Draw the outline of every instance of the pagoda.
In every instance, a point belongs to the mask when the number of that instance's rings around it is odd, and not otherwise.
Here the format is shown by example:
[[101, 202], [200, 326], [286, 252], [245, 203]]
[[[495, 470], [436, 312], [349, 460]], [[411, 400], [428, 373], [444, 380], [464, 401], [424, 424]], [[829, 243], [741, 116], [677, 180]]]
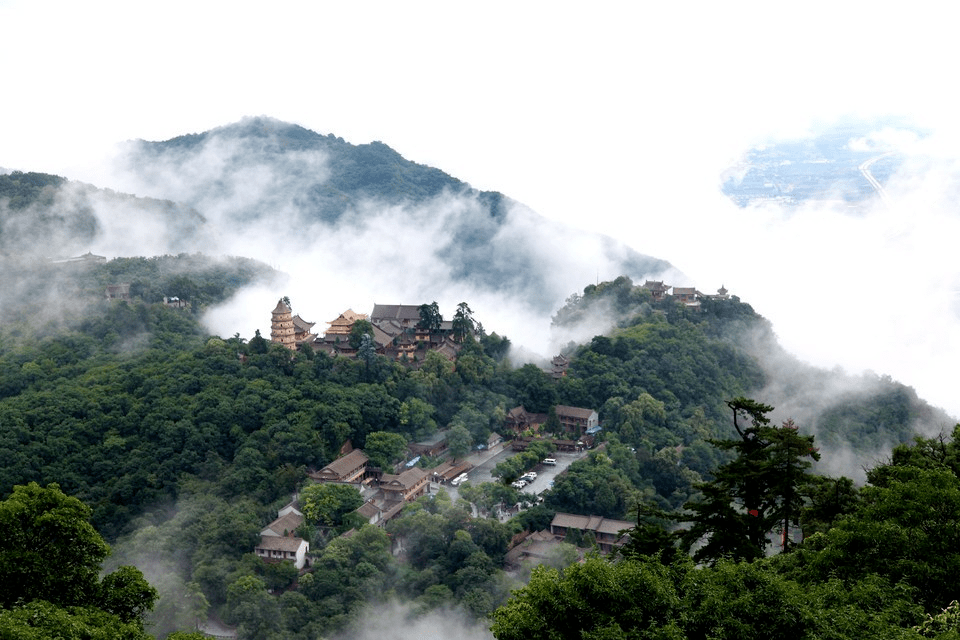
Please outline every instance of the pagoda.
[[280, 344], [290, 349], [295, 349], [297, 345], [295, 335], [296, 331], [293, 320], [291, 308], [281, 298], [272, 313], [271, 332], [271, 338], [272, 342]]

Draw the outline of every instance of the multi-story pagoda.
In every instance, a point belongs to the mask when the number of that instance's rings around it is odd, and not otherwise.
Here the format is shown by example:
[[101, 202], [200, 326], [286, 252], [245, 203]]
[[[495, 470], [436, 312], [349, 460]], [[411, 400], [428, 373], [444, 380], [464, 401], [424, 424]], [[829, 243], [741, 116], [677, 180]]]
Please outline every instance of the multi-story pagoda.
[[291, 308], [285, 302], [281, 298], [272, 313], [271, 332], [271, 341], [283, 345], [291, 349], [296, 349], [296, 329], [294, 325]]
[[317, 336], [310, 331], [315, 323], [305, 321], [298, 315], [293, 316], [290, 306], [281, 298], [272, 313], [271, 337], [272, 342], [284, 345], [290, 349], [296, 349], [299, 344], [315, 340]]

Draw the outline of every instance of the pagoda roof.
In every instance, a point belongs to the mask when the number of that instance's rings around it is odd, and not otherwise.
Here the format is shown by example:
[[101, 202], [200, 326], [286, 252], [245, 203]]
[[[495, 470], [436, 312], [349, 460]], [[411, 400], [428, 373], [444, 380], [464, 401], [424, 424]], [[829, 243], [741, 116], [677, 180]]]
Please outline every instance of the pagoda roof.
[[293, 320], [295, 328], [300, 332], [307, 332], [313, 327], [315, 323], [306, 321], [301, 318], [298, 313], [298, 315], [293, 316], [292, 320]]
[[352, 323], [358, 320], [367, 320], [368, 318], [367, 314], [359, 314], [350, 309], [348, 309], [335, 319], [327, 324], [337, 324]]

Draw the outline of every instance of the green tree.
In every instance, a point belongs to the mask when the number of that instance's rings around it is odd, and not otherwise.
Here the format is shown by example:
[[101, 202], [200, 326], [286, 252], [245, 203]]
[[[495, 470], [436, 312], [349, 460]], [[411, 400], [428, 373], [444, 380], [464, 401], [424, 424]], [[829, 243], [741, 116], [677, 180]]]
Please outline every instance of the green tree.
[[545, 413], [558, 402], [558, 396], [555, 381], [544, 371], [540, 367], [528, 363], [509, 373], [508, 378], [515, 390], [514, 395], [519, 403], [529, 411], [541, 413]]
[[280, 614], [277, 599], [268, 594], [265, 582], [256, 576], [242, 575], [230, 584], [227, 590], [227, 598], [226, 619], [238, 626], [238, 638], [242, 640], [271, 640], [280, 629]]
[[343, 521], [344, 516], [363, 505], [363, 498], [354, 486], [331, 483], [318, 483], [305, 486], [300, 493], [300, 500], [306, 520], [314, 525], [338, 527]]
[[547, 418], [543, 429], [548, 433], [557, 434], [561, 432], [561, 424], [557, 415], [555, 406], [550, 406], [547, 412]]
[[110, 549], [90, 523], [90, 509], [78, 500], [62, 493], [56, 483], [44, 488], [33, 482], [28, 485], [15, 487], [12, 495], [0, 505], [0, 605], [10, 607], [19, 600], [28, 601], [42, 599], [63, 606], [88, 604], [92, 594], [97, 592], [100, 566]]
[[367, 382], [372, 381], [375, 377], [377, 366], [377, 358], [376, 347], [373, 338], [368, 334], [362, 334], [357, 354], [357, 359], [364, 363], [364, 377]]
[[472, 311], [466, 302], [461, 302], [458, 306], [452, 322], [453, 335], [455, 340], [462, 342], [469, 336], [473, 336], [476, 326]]
[[153, 606], [158, 594], [134, 567], [124, 566], [100, 579], [101, 563], [110, 549], [90, 523], [91, 510], [76, 498], [66, 496], [55, 483], [43, 488], [35, 483], [15, 487], [10, 497], [0, 504], [0, 603], [5, 609], [20, 604], [43, 600], [57, 607], [84, 607], [115, 616], [124, 623], [141, 628], [144, 616]]
[[912, 589], [918, 602], [930, 613], [960, 598], [960, 587], [954, 577], [960, 573], [960, 527], [956, 514], [960, 513], [960, 479], [949, 470], [942, 468], [922, 468], [906, 465], [883, 465], [868, 472], [869, 485], [861, 489], [861, 499], [853, 515], [840, 519], [829, 531], [811, 537], [793, 554], [799, 557], [783, 560], [784, 566], [796, 572], [799, 580], [822, 581], [831, 578], [853, 581], [879, 576], [902, 589]]
[[[91, 640], [153, 640], [137, 623], [125, 623], [116, 616], [94, 608], [76, 607], [62, 608], [43, 600], [39, 600], [0, 611], [0, 637], [12, 640]], [[203, 640], [191, 634], [182, 636], [183, 640]]]
[[451, 428], [447, 437], [448, 447], [452, 457], [456, 459], [462, 458], [469, 453], [473, 440], [473, 438], [466, 426], [459, 424]]
[[142, 624], [145, 615], [151, 611], [158, 596], [158, 592], [148, 584], [139, 570], [131, 566], [122, 566], [104, 577], [99, 587], [98, 608], [118, 616], [123, 622], [128, 623]]
[[428, 436], [436, 432], [437, 428], [436, 422], [433, 418], [434, 408], [428, 402], [416, 397], [411, 397], [401, 403], [400, 410], [400, 424], [407, 433], [414, 438], [420, 438]]
[[266, 354], [269, 347], [269, 343], [260, 333], [259, 329], [256, 329], [254, 337], [248, 342], [248, 348], [251, 354]]
[[675, 537], [669, 533], [668, 527], [674, 519], [672, 515], [652, 505], [642, 503], [637, 506], [637, 525], [630, 530], [628, 540], [620, 550], [621, 554], [627, 557], [639, 558], [645, 556], [651, 556], [659, 558], [663, 563], [668, 563], [674, 558], [677, 551], [675, 544]]
[[658, 563], [628, 561], [609, 563], [596, 556], [588, 556], [584, 564], [574, 564], [562, 572], [540, 565], [534, 569], [529, 584], [515, 592], [512, 598], [492, 614], [492, 631], [497, 640], [528, 640], [532, 638], [582, 639], [621, 638], [679, 640], [685, 637], [680, 628], [681, 601], [674, 584], [675, 579], [670, 570]]
[[372, 323], [367, 320], [359, 319], [354, 322], [351, 326], [349, 337], [349, 346], [353, 349], [359, 349], [362, 344], [363, 336], [367, 335], [372, 339], [374, 335], [374, 331]]
[[442, 319], [437, 302], [433, 301], [432, 303], [419, 305], [418, 309], [420, 320], [417, 325], [418, 328], [429, 331], [431, 333], [436, 333], [440, 331]]
[[400, 434], [382, 431], [378, 431], [368, 434], [363, 449], [364, 453], [368, 456], [371, 466], [375, 466], [385, 470], [391, 470], [394, 463], [402, 459], [407, 446], [406, 439]]
[[684, 505], [691, 513], [688, 519], [694, 524], [681, 535], [688, 549], [703, 540], [694, 555], [694, 559], [716, 561], [723, 558], [752, 560], [763, 556], [770, 533], [776, 530], [780, 535], [784, 549], [791, 545], [791, 527], [798, 527], [809, 481], [810, 459], [820, 459], [813, 445], [813, 436], [801, 436], [790, 420], [780, 428], [771, 427], [766, 415], [773, 407], [739, 396], [728, 402], [739, 439], [712, 441], [720, 449], [733, 451], [736, 457], [731, 461], [717, 468], [712, 481], [697, 485], [702, 495]]
[[480, 342], [484, 352], [487, 356], [500, 363], [509, 352], [511, 345], [511, 341], [505, 336], [499, 336], [495, 331], [490, 334], [482, 336]]
[[809, 605], [809, 594], [797, 583], [785, 579], [762, 563], [736, 563], [721, 560], [715, 567], [689, 571], [682, 582], [685, 638], [736, 638], [740, 640], [766, 640], [772, 638], [806, 638], [816, 623]]

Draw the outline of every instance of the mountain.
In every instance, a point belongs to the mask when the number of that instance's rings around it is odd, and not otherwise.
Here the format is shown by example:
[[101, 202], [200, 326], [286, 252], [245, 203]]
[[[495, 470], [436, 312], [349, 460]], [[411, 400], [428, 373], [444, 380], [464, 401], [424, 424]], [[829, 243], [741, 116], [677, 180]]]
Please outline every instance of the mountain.
[[[669, 263], [637, 254], [613, 239], [563, 229], [498, 193], [480, 192], [440, 171], [410, 163], [381, 143], [356, 146], [284, 123], [254, 118], [222, 129], [161, 142], [131, 142], [116, 167], [118, 193], [39, 174], [6, 175], [0, 214], [6, 250], [0, 268], [17, 289], [0, 304], [0, 486], [55, 482], [90, 505], [93, 522], [114, 545], [115, 562], [148, 567], [162, 595], [150, 625], [159, 632], [192, 627], [210, 611], [229, 623], [290, 638], [329, 636], [370, 615], [365, 603], [396, 597], [421, 613], [459, 607], [480, 620], [508, 598], [512, 584], [501, 568], [510, 539], [549, 526], [554, 511], [632, 520], [638, 503], [673, 509], [686, 503], [725, 457], [711, 442], [731, 434], [729, 398], [745, 394], [775, 405], [806, 433], [815, 432], [824, 458], [817, 471], [848, 474], [923, 429], [933, 433], [949, 419], [920, 400], [912, 389], [886, 378], [857, 379], [807, 367], [780, 350], [770, 324], [726, 290], [689, 303], [633, 283], [669, 270]], [[558, 405], [593, 408], [603, 420], [602, 448], [573, 463], [538, 505], [508, 523], [475, 517], [440, 491], [400, 514], [383, 532], [371, 526], [336, 542], [316, 526], [306, 531], [316, 554], [308, 575], [260, 563], [250, 553], [264, 527], [314, 470], [333, 461], [346, 442], [361, 449], [385, 434], [417, 441], [448, 425], [483, 446], [513, 406], [545, 414]], [[341, 279], [363, 299], [372, 281], [408, 304], [426, 302], [446, 290], [466, 300], [479, 293], [534, 325], [529, 309], [553, 310], [556, 328], [587, 337], [569, 348], [566, 374], [555, 377], [532, 364], [514, 367], [490, 341], [467, 342], [454, 364], [436, 353], [410, 366], [378, 356], [366, 361], [286, 348], [232, 328], [221, 339], [199, 323], [203, 311], [262, 283], [272, 305], [280, 294], [273, 269], [254, 257], [284, 269], [319, 298], [332, 298], [331, 283]], [[591, 282], [599, 269], [625, 274], [566, 297], [574, 283]], [[57, 305], [73, 320], [35, 329]], [[103, 290], [129, 283], [129, 299], [107, 300]], [[187, 250], [250, 257], [214, 260]], [[161, 304], [167, 296], [179, 296], [192, 306]], [[266, 319], [271, 307], [254, 304], [250, 312]], [[394, 540], [402, 539], [406, 557], [393, 557]], [[504, 326], [478, 313], [493, 332]], [[94, 254], [150, 256], [108, 259]]]
[[550, 221], [500, 193], [477, 190], [439, 170], [412, 162], [381, 142], [356, 145], [294, 125], [259, 116], [205, 132], [158, 142], [130, 141], [115, 164], [117, 185], [124, 191], [172, 200], [200, 213], [206, 221], [200, 234], [180, 238], [168, 252], [201, 250], [251, 256], [275, 263], [279, 259], [266, 253], [280, 247], [278, 255], [309, 257], [317, 279], [331, 278], [348, 266], [367, 269], [374, 280], [401, 274], [406, 295], [426, 298], [449, 288], [512, 298], [544, 314], [552, 312], [570, 292], [568, 283], [626, 274], [636, 278], [653, 277], [673, 270], [667, 261], [640, 254], [611, 237], [574, 230]]
[[150, 244], [175, 244], [178, 238], [192, 237], [202, 232], [205, 221], [197, 211], [171, 201], [136, 197], [42, 173], [14, 171], [0, 176], [0, 258], [17, 260], [44, 259], [63, 259], [86, 251], [104, 238], [125, 239], [125, 244], [121, 244], [127, 255], [143, 255], [136, 251], [138, 242], [149, 239]]

